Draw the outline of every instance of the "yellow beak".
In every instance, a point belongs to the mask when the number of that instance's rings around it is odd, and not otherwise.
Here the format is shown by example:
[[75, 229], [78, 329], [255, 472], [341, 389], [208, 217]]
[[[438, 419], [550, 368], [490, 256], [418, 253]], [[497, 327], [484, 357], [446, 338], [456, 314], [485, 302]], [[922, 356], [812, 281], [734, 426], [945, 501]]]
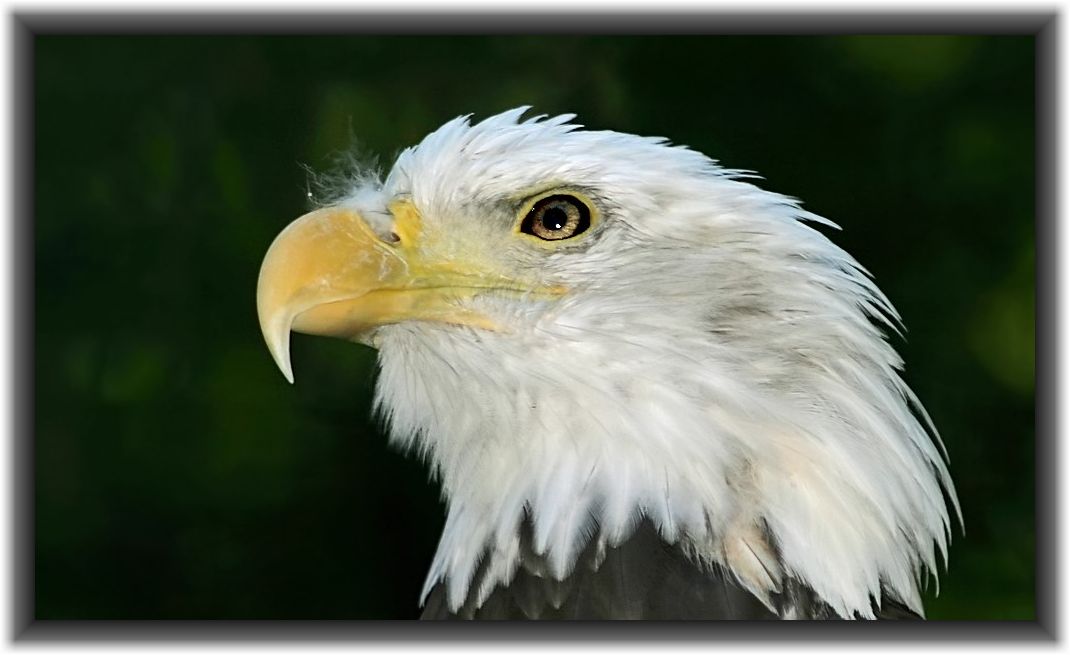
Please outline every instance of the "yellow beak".
[[492, 289], [518, 293], [530, 292], [500, 275], [489, 274], [459, 263], [428, 260], [420, 246], [421, 218], [411, 204], [404, 202], [393, 205], [395, 242], [382, 241], [356, 211], [340, 208], [319, 209], [301, 217], [282, 230], [269, 248], [261, 267], [257, 290], [257, 307], [261, 329], [273, 358], [289, 382], [294, 382], [289, 351], [290, 331], [358, 340], [378, 326], [409, 320], [435, 321], [495, 330], [499, 327], [486, 317], [462, 306], [463, 300]]

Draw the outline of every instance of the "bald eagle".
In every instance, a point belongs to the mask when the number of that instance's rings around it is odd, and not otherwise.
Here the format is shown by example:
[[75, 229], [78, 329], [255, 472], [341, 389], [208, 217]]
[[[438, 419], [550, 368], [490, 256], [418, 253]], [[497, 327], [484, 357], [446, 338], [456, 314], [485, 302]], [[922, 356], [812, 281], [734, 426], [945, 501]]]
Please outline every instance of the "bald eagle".
[[962, 518], [938, 436], [918, 400], [898, 375], [903, 363], [884, 335], [899, 326], [899, 316], [860, 264], [812, 226], [834, 224], [746, 181], [751, 173], [723, 168], [706, 156], [662, 139], [581, 129], [572, 115], [524, 117], [526, 106], [473, 123], [466, 116], [453, 119], [401, 154], [385, 178], [363, 170], [351, 174], [341, 194], [287, 226], [269, 247], [256, 289], [259, 319], [270, 353], [291, 383], [290, 331], [343, 338], [378, 348], [380, 371], [375, 398], [395, 445], [421, 453], [442, 485], [448, 517], [420, 599], [424, 618], [796, 618], [867, 619], [923, 617], [920, 589], [946, 557], [950, 528], [948, 502]]

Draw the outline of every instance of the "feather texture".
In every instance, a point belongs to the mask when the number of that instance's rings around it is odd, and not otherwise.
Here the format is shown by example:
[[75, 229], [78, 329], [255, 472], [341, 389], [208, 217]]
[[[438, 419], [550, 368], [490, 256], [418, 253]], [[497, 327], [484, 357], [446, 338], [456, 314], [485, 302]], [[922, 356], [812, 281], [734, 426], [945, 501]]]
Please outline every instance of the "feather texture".
[[[432, 588], [421, 618], [433, 620], [485, 619], [489, 620], [727, 620], [822, 619], [839, 618], [812, 591], [794, 580], [764, 602], [735, 583], [723, 569], [704, 567], [694, 561], [682, 548], [666, 543], [649, 521], [642, 521], [627, 541], [617, 547], [605, 548], [603, 541], [593, 542], [578, 556], [575, 572], [561, 581], [545, 574], [545, 561], [532, 550], [532, 527], [526, 521], [520, 533], [520, 566], [515, 576], [486, 595], [471, 593], [461, 607], [451, 610], [447, 602], [444, 584]], [[896, 620], [921, 618], [900, 603], [887, 597], [873, 610], [876, 618]], [[493, 574], [486, 563], [476, 574], [477, 585]]]

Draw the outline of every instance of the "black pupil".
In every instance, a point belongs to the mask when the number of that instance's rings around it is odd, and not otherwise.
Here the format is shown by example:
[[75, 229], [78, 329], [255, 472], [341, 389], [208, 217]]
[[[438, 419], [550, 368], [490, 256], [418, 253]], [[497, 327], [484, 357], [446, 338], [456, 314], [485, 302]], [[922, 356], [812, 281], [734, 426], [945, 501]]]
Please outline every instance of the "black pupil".
[[543, 227], [548, 230], [555, 231], [560, 230], [565, 227], [568, 221], [568, 217], [566, 211], [559, 206], [550, 206], [543, 213], [541, 219]]

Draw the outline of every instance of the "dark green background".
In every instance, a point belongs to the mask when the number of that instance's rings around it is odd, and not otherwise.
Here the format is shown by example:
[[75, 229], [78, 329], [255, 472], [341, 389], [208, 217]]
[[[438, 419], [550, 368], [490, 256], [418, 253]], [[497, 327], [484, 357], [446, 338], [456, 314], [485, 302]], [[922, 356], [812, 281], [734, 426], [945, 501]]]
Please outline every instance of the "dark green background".
[[944, 434], [966, 519], [966, 535], [956, 529], [948, 571], [928, 606], [931, 618], [1026, 619], [1034, 618], [1034, 42], [1028, 37], [706, 37], [702, 38], [48, 37], [35, 41], [36, 505], [36, 617], [41, 618], [329, 618], [412, 617], [444, 511], [421, 463], [390, 450], [369, 409], [375, 351], [338, 341], [294, 336], [295, 387], [285, 383], [262, 344], [253, 304], [259, 261], [276, 232], [307, 208], [305, 164], [321, 170], [353, 141], [388, 165], [397, 151], [457, 114], [473, 112], [479, 117], [524, 103], [542, 112], [577, 112], [585, 126], [671, 137], [736, 167], [759, 171], [767, 188], [792, 195], [845, 228], [832, 236], [872, 271], [907, 323], [906, 376]]

